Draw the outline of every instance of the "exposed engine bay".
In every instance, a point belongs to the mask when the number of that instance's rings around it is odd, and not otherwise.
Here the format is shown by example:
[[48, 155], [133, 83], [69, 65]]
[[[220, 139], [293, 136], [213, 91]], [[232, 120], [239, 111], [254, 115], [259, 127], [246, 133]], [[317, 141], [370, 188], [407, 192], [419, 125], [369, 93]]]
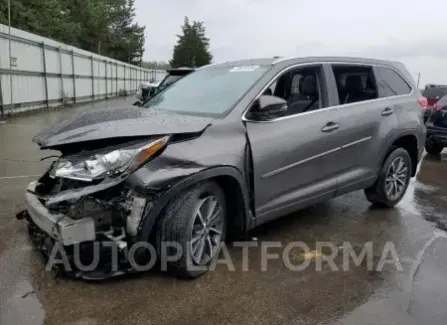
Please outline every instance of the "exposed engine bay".
[[[63, 155], [53, 163], [49, 169], [38, 181], [30, 183], [26, 191], [27, 209], [18, 214], [17, 218], [27, 220], [30, 234], [37, 247], [49, 257], [54, 253], [54, 243], [62, 244], [70, 266], [70, 274], [76, 277], [98, 279], [129, 272], [131, 268], [127, 262], [127, 250], [135, 241], [144, 212], [152, 206], [152, 202], [148, 202], [148, 192], [143, 197], [124, 181], [132, 172], [162, 151], [170, 137], [162, 137], [153, 141], [131, 142], [118, 148], [112, 146], [97, 150], [89, 151], [84, 150], [76, 154]], [[91, 263], [93, 244], [101, 246], [100, 258], [102, 270], [95, 269], [92, 275], [75, 269], [73, 263], [73, 249], [79, 249], [83, 265]], [[118, 265], [111, 265], [109, 259], [113, 248], [118, 254]]]

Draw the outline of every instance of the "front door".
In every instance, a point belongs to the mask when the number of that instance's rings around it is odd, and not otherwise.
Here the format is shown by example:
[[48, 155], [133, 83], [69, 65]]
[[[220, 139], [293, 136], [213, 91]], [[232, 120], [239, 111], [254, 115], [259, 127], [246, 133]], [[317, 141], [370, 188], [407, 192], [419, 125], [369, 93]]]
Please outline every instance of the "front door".
[[330, 158], [338, 151], [336, 136], [338, 131], [337, 109], [328, 107], [324, 77], [320, 66], [313, 66], [288, 71], [272, 82], [274, 89], [267, 89], [269, 93], [283, 98], [288, 101], [288, 113], [283, 117], [264, 122], [247, 120], [246, 125], [253, 159], [255, 200], [256, 214], [260, 223], [270, 220], [298, 209], [310, 204], [333, 197], [337, 186], [337, 167]]

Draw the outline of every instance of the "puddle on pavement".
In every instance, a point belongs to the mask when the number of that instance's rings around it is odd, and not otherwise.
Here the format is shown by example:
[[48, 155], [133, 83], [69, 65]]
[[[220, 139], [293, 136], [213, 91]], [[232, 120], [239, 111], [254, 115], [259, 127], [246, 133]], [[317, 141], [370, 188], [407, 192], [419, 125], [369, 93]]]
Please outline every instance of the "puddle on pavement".
[[398, 206], [398, 209], [406, 210], [410, 212], [419, 214], [426, 220], [435, 224], [437, 228], [447, 232], [447, 217], [444, 212], [447, 211], [447, 178], [443, 175], [447, 175], [447, 155], [433, 156], [425, 155], [421, 162], [416, 178], [412, 180], [405, 196], [402, 201]]

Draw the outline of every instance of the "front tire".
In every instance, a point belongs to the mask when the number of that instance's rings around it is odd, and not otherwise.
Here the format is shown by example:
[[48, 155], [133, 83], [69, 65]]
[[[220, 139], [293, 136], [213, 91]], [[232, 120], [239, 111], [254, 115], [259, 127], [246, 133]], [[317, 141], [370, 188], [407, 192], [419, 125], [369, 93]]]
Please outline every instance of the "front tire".
[[389, 208], [394, 207], [403, 197], [408, 187], [411, 176], [412, 164], [411, 159], [407, 150], [400, 148], [395, 148], [388, 156], [383, 165], [376, 183], [372, 187], [365, 189], [365, 194], [368, 200], [373, 204]]
[[[168, 273], [181, 278], [197, 278], [206, 272], [209, 266], [220, 255], [220, 244], [225, 240], [226, 228], [226, 205], [224, 192], [218, 184], [212, 181], [208, 181], [198, 184], [184, 191], [168, 203], [165, 214], [157, 224], [157, 249], [160, 260], [167, 257], [162, 255], [162, 243], [174, 243], [180, 247], [182, 254], [176, 261], [166, 263]], [[167, 247], [168, 256], [176, 255], [176, 249]]]
[[442, 151], [444, 148], [445, 147], [441, 144], [435, 142], [430, 139], [427, 139], [425, 143], [425, 149], [427, 152], [428, 153], [432, 155], [439, 155]]

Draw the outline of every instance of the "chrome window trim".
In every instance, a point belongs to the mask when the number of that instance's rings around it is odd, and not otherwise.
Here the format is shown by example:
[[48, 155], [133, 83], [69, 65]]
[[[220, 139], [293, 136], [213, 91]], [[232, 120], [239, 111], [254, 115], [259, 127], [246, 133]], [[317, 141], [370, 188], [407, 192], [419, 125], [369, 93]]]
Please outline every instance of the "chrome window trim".
[[[314, 62], [299, 63], [284, 68], [276, 74], [262, 90], [257, 94], [244, 111], [241, 118], [243, 122], [262, 123], [270, 123], [306, 115], [325, 111], [333, 109], [348, 107], [362, 103], [368, 103], [381, 101], [403, 97], [414, 95], [414, 88], [411, 82], [409, 82], [405, 76], [395, 68], [390, 66], [372, 63], [365, 63], [355, 62], [357, 63], [338, 61], [316, 61]], [[253, 120], [246, 117], [247, 113], [254, 103], [264, 92], [268, 88], [273, 84], [280, 75], [290, 70], [301, 67], [324, 65], [326, 64], [335, 65], [352, 65], [372, 67], [382, 67], [390, 69], [394, 71], [410, 85], [411, 89], [410, 93], [403, 95], [398, 95], [381, 98], [372, 99], [370, 100], [346, 104], [341, 104], [311, 111], [302, 113], [299, 113], [270, 120], [264, 121]], [[283, 61], [292, 59], [288, 58]]]

